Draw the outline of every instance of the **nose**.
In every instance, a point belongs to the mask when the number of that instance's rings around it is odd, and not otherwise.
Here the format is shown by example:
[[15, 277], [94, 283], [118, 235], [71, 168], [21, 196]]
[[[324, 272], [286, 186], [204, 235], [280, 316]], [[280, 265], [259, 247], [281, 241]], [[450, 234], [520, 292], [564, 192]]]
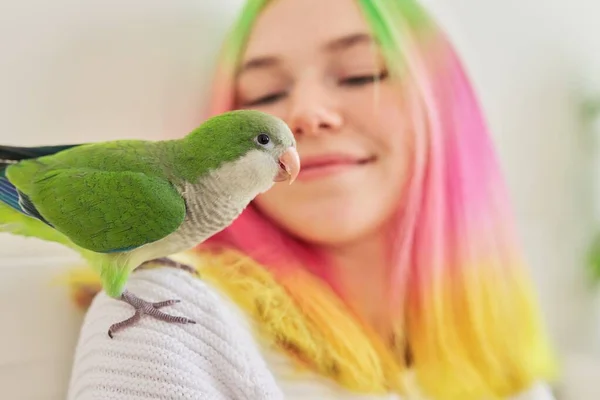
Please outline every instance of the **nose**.
[[300, 82], [292, 96], [289, 114], [289, 125], [295, 135], [313, 135], [322, 133], [328, 131], [335, 131], [340, 128], [343, 122], [341, 114], [336, 108], [332, 98], [328, 94], [326, 88], [316, 83], [304, 83], [300, 87]]

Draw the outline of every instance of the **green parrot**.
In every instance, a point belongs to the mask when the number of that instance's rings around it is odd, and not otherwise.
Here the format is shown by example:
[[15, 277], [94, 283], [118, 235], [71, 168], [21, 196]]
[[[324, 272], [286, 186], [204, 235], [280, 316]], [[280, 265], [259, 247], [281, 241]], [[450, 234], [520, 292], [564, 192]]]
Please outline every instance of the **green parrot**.
[[77, 251], [99, 273], [104, 291], [110, 296], [130, 304], [135, 310], [134, 316], [111, 326], [107, 331], [111, 339], [116, 331], [135, 324], [143, 314], [171, 323], [196, 323], [188, 318], [172, 316], [159, 310], [180, 300], [168, 300], [154, 303], [141, 299], [126, 289], [126, 283], [132, 271], [142, 265], [190, 249], [230, 225], [256, 196], [268, 190], [277, 182], [294, 181], [300, 171], [300, 162], [293, 133], [283, 121], [266, 113], [249, 110], [236, 110], [209, 118], [196, 129], [183, 138], [163, 141], [123, 140], [95, 143], [37, 147], [0, 146], [0, 231], [61, 243]]

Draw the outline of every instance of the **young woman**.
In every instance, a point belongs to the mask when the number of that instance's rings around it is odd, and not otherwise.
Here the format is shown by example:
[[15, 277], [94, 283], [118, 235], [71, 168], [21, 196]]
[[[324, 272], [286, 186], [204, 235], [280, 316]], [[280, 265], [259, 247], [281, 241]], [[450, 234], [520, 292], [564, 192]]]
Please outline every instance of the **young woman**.
[[472, 89], [453, 48], [431, 17], [414, 0], [249, 0], [229, 38], [217, 74], [211, 115], [236, 108], [253, 108], [279, 116], [289, 124], [296, 136], [303, 169], [294, 185], [278, 185], [255, 200], [233, 225], [183, 258], [197, 269], [198, 276], [173, 268], [142, 269], [131, 278], [130, 288], [144, 298], [183, 300], [171, 312], [196, 320], [196, 325], [169, 324], [147, 318], [109, 340], [105, 330], [115, 321], [129, 317], [130, 308], [101, 294], [93, 301], [82, 330], [69, 391], [69, 399], [428, 399], [433, 400], [552, 399], [547, 383], [554, 377], [554, 360], [543, 330], [530, 282], [513, 236], [509, 206], [490, 138]]

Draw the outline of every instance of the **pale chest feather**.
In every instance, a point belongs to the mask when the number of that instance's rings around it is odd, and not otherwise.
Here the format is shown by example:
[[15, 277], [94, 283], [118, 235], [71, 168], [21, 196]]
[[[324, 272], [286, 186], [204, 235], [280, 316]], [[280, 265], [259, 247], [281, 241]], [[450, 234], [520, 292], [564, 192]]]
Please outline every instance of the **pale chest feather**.
[[223, 229], [231, 223], [234, 219], [238, 217], [252, 199], [247, 195], [239, 194], [226, 187], [225, 182], [218, 179], [206, 179], [195, 185], [189, 184], [185, 186], [183, 193], [186, 200], [187, 214], [184, 222], [175, 234], [184, 242], [192, 242], [187, 244], [192, 246], [204, 240], [209, 236]]
[[[276, 173], [278, 166], [274, 161], [262, 152], [256, 151], [237, 161], [212, 172], [195, 183], [185, 183], [178, 188], [186, 202], [186, 216], [184, 221], [177, 231], [152, 245], [163, 256], [186, 250], [195, 246], [231, 224], [257, 195], [269, 189], [273, 184], [273, 177]], [[159, 257], [154, 253], [153, 257]]]

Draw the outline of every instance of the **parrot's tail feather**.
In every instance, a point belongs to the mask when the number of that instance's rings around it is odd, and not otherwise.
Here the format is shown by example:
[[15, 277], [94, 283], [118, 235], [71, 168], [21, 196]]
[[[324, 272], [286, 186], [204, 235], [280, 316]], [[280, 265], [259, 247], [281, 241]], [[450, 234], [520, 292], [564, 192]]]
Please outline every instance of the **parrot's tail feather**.
[[0, 168], [4, 168], [9, 165], [22, 160], [35, 158], [54, 154], [70, 148], [80, 146], [80, 144], [70, 144], [66, 145], [45, 146], [33, 147], [24, 147], [0, 145]]
[[21, 147], [0, 145], [0, 202], [21, 213], [39, 220], [50, 226], [51, 225], [39, 212], [26, 194], [19, 190], [7, 177], [7, 172], [10, 166], [24, 160], [33, 159], [58, 153], [71, 148], [81, 146], [81, 144], [70, 144], [66, 145], [47, 146], [33, 147]]
[[[16, 210], [10, 205], [0, 201], [0, 232], [10, 233], [16, 235], [27, 237], [32, 237], [47, 241], [58, 243], [70, 248], [80, 253], [84, 256], [83, 251], [64, 235], [41, 221]], [[3, 195], [0, 190], [0, 197]]]
[[0, 201], [5, 204], [18, 211], [22, 212], [19, 202], [19, 195], [17, 190], [13, 184], [4, 176], [5, 168], [0, 171]]
[[19, 229], [19, 224], [15, 223], [3, 223], [5, 224], [0, 224], [0, 230], [1, 232], [10, 233], [17, 232]]
[[28, 196], [15, 187], [8, 179], [5, 175], [6, 168], [0, 170], [0, 201], [17, 211], [28, 216], [36, 218], [41, 221], [50, 226], [51, 225], [39, 212], [31, 201]]

